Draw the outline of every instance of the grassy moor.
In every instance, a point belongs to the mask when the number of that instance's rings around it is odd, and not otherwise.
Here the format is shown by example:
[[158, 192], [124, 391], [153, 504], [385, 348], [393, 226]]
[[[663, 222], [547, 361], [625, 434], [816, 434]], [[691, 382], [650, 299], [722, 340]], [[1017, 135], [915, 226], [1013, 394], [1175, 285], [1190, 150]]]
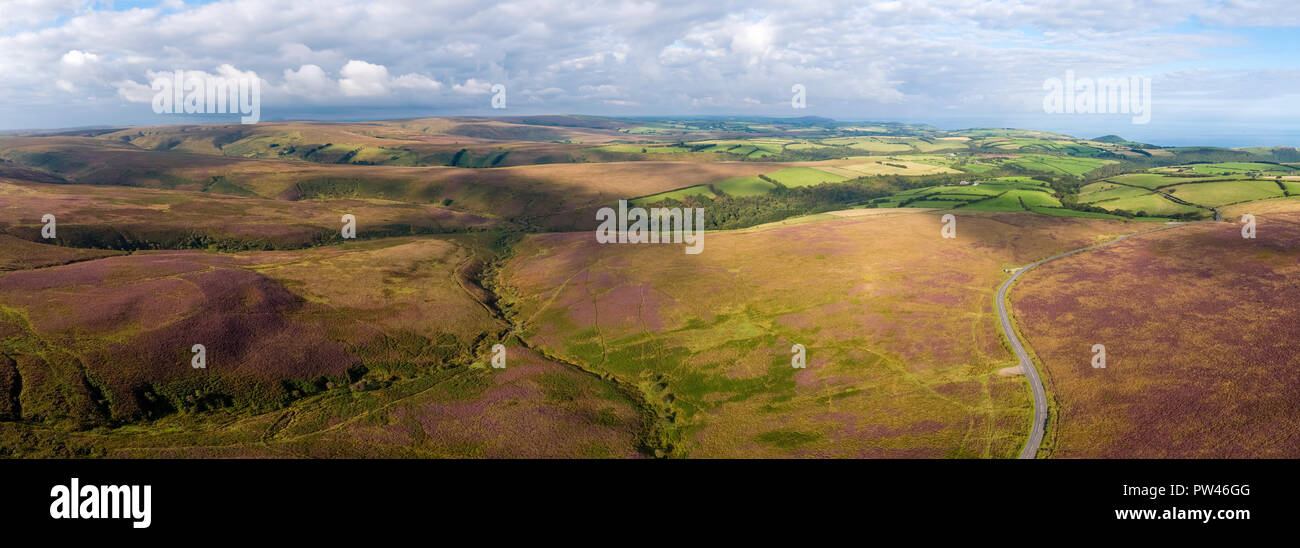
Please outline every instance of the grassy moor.
[[[1300, 153], [1287, 148], [1176, 148], [1023, 130], [941, 130], [925, 125], [848, 123], [826, 119], [700, 120], [526, 116], [109, 128], [0, 138], [0, 454], [17, 457], [320, 457], [621, 458], [812, 457], [1011, 458], [1022, 454], [1040, 415], [1049, 419], [1040, 457], [1185, 457], [1297, 456], [1294, 359], [1284, 326], [1294, 324], [1293, 266]], [[679, 245], [606, 245], [599, 238], [601, 210], [623, 206], [703, 212], [698, 255]], [[1051, 409], [1035, 406], [1035, 389], [1000, 324], [997, 289], [1010, 274], [1037, 261], [1136, 234], [1132, 239], [1039, 265], [1011, 290], [1010, 316], [1046, 380]], [[1104, 370], [1089, 366], [1091, 345], [1106, 344], [1112, 364]], [[1259, 238], [1241, 241], [1238, 217], [1257, 214]]]
[[[1300, 356], [1293, 345], [1300, 318], [1300, 200], [1286, 200], [1260, 216], [1257, 238], [1242, 240], [1240, 226], [1218, 223], [1195, 225], [1133, 238], [1104, 249], [1054, 262], [1029, 273], [1015, 292], [1016, 319], [1043, 363], [1058, 412], [1046, 449], [1053, 457], [1232, 458], [1257, 457], [1294, 457], [1300, 453], [1300, 403], [1293, 396], [1300, 387]], [[1106, 345], [1107, 368], [1097, 370], [1090, 365], [1093, 344]]]

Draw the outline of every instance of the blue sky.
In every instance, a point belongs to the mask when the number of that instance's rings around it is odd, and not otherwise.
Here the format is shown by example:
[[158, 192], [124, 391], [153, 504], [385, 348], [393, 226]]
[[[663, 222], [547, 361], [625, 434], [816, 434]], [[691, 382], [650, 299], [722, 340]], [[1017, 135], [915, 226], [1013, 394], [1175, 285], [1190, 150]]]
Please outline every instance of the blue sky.
[[[1300, 17], [1289, 1], [1251, 0], [1150, 1], [912, 0], [903, 2], [761, 1], [682, 2], [527, 0], [508, 2], [314, 0], [310, 2], [272, 0], [87, 2], [79, 0], [0, 0], [0, 129], [193, 122], [152, 112], [148, 85], [156, 74], [176, 69], [255, 77], [262, 81], [262, 119], [349, 119], [466, 114], [582, 113], [621, 116], [672, 115], [826, 116], [841, 119], [922, 122], [944, 127], [1028, 127], [1088, 136], [1110, 133], [1161, 144], [1300, 145], [1300, 84]], [[1043, 80], [1063, 77], [1067, 69], [1082, 77], [1150, 77], [1154, 104], [1149, 124], [1134, 124], [1128, 115], [1043, 113]], [[507, 110], [490, 109], [493, 83], [507, 86]], [[790, 102], [793, 83], [807, 87], [807, 109], [793, 110]]]

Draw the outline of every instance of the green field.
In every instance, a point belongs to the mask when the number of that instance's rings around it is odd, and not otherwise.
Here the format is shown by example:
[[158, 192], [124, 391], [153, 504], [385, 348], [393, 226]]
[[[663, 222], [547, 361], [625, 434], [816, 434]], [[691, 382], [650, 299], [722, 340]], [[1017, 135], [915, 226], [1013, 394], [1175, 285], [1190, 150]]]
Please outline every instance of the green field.
[[1017, 138], [1009, 139], [985, 139], [981, 143], [985, 149], [996, 152], [1023, 153], [1039, 153], [1062, 154], [1077, 157], [1096, 157], [1105, 151], [1090, 144], [1086, 144], [1077, 140], [1059, 139]]
[[923, 200], [919, 201], [913, 202], [906, 207], [929, 208], [936, 208], [947, 209], [962, 205], [968, 204], [968, 201], [946, 200]]
[[1153, 173], [1134, 173], [1111, 177], [1109, 180], [1127, 185], [1137, 186], [1150, 189], [1154, 189], [1166, 185], [1189, 181], [1189, 179], [1184, 177], [1174, 177]]
[[[1270, 180], [1242, 179], [1232, 180], [1212, 179], [1206, 182], [1198, 182], [1197, 178], [1171, 176], [1152, 173], [1124, 175], [1084, 186], [1079, 193], [1079, 201], [1108, 209], [1120, 209], [1158, 214], [1164, 214], [1191, 211], [1196, 209], [1171, 202], [1149, 189], [1157, 189], [1191, 203], [1207, 207], [1217, 207], [1229, 204], [1274, 198], [1284, 196], [1283, 186], [1294, 188], [1287, 183]], [[1143, 187], [1123, 186], [1116, 182]]]
[[1075, 176], [1081, 176], [1103, 165], [1115, 162], [1111, 160], [1102, 160], [1090, 158], [1033, 154], [1014, 159], [1009, 159], [1004, 163], [1028, 170]]
[[707, 198], [712, 199], [715, 195], [708, 185], [698, 185], [630, 200], [632, 204], [639, 205], [656, 203], [666, 199], [671, 199], [679, 201], [683, 201], [688, 197]]
[[1143, 195], [1121, 198], [1095, 204], [1107, 210], [1123, 210], [1136, 213], [1144, 213], [1148, 215], [1174, 215], [1188, 213], [1194, 213], [1202, 211], [1198, 208], [1176, 203], [1157, 193], [1152, 193]]
[[1192, 164], [1167, 168], [1161, 168], [1161, 171], [1181, 173], [1192, 173], [1204, 175], [1288, 175], [1295, 174], [1297, 169], [1291, 166], [1270, 163], [1254, 162], [1221, 162], [1217, 163]]
[[992, 198], [970, 204], [963, 209], [983, 211], [1025, 211], [1032, 207], [1061, 207], [1060, 201], [1045, 192], [1030, 190], [1009, 190]]
[[633, 199], [632, 203], [638, 205], [651, 204], [667, 199], [683, 201], [688, 197], [705, 198], [713, 199], [720, 192], [733, 197], [747, 197], [763, 195], [777, 187], [772, 183], [756, 177], [735, 177], [711, 184], [698, 185]]
[[764, 194], [777, 187], [773, 184], [756, 177], [737, 177], [712, 184], [715, 189], [722, 192], [730, 196], [736, 197], [759, 196]]
[[1081, 211], [1071, 209], [1055, 207], [1030, 207], [1030, 211], [1040, 214], [1053, 216], [1072, 217], [1096, 219], [1109, 219], [1116, 220], [1125, 219], [1137, 221], [1168, 222], [1168, 218], [1154, 217], [1137, 217], [1127, 218], [1122, 216], [1104, 213]]
[[1209, 207], [1216, 207], [1229, 204], [1280, 197], [1284, 195], [1283, 190], [1277, 183], [1271, 180], [1243, 180], [1180, 185], [1164, 189], [1169, 193], [1179, 198], [1189, 202]]
[[777, 171], [766, 176], [785, 186], [790, 187], [812, 186], [826, 182], [837, 182], [846, 180], [849, 178], [812, 168], [802, 167], [794, 167]]
[[[871, 202], [871, 207], [885, 208], [902, 207], [958, 209], [966, 211], [1000, 212], [1027, 211], [1044, 215], [1104, 219], [1123, 219], [1128, 217], [1107, 213], [1072, 210], [1064, 207], [1061, 202], [1041, 180], [1011, 175], [969, 186], [932, 186], [905, 190]], [[1095, 183], [1085, 187], [1080, 196], [1082, 204], [1094, 200], [1110, 200], [1122, 197], [1151, 196], [1167, 202], [1172, 206], [1178, 205], [1148, 191], [1106, 183]], [[1167, 221], [1160, 217], [1140, 216], [1132, 220], [1155, 221]], [[1155, 202], [1147, 214], [1166, 214], [1156, 209], [1165, 205]], [[1092, 203], [1110, 209], [1129, 209], [1109, 206], [1110, 202]]]
[[969, 149], [967, 141], [955, 139], [940, 139], [926, 140], [918, 139], [911, 143], [917, 150], [923, 153], [945, 151], [965, 151]]
[[1026, 176], [1006, 176], [993, 179], [992, 182], [1001, 183], [1023, 183], [1043, 187], [1050, 186], [1046, 182]]
[[876, 153], [892, 153], [903, 152], [912, 150], [912, 145], [901, 142], [878, 141], [872, 140], [870, 141], [859, 141], [848, 146], [851, 148]]
[[961, 173], [951, 168], [945, 167], [940, 162], [925, 162], [917, 161], [917, 156], [889, 156], [882, 159], [864, 159], [860, 162], [852, 163], [841, 163], [833, 166], [829, 165], [821, 167], [820, 170], [854, 178], [862, 176], [881, 175], [901, 175], [914, 176], [947, 173]]
[[1123, 198], [1128, 198], [1146, 195], [1152, 192], [1141, 188], [1136, 188], [1103, 181], [1087, 185], [1081, 188], [1078, 198], [1081, 203], [1090, 203], [1101, 206], [1101, 202]]

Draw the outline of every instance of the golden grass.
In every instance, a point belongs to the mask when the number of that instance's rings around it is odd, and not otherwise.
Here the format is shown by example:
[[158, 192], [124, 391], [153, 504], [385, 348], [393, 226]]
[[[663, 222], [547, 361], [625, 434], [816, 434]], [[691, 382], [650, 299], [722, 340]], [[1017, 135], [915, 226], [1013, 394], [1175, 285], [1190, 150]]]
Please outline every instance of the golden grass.
[[[1027, 432], [1030, 403], [1025, 381], [997, 376], [998, 370], [1014, 363], [996, 328], [991, 298], [1005, 268], [1141, 228], [1131, 223], [1005, 214], [961, 217], [958, 240], [941, 240], [936, 214], [850, 218], [825, 217], [815, 222], [707, 234], [702, 255], [684, 255], [679, 245], [597, 245], [589, 233], [540, 235], [527, 238], [505, 270], [505, 281], [519, 292], [510, 304], [524, 322], [526, 338], [550, 352], [638, 386], [680, 436], [677, 454], [702, 457], [775, 456], [942, 457], [1005, 457], [1014, 455]], [[808, 369], [795, 371], [790, 365], [791, 346], [797, 342], [808, 348]]]

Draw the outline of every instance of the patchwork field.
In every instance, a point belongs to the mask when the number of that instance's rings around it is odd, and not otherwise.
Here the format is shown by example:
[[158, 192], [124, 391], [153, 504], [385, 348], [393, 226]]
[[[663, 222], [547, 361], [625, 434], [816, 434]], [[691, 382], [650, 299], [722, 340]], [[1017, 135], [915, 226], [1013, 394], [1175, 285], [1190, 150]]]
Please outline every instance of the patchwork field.
[[969, 204], [968, 208], [974, 210], [1009, 211], [1031, 211], [1035, 208], [1059, 208], [1062, 203], [1049, 193], [1036, 190], [1024, 190], [1012, 189], [1004, 192], [991, 199]]
[[1110, 178], [1110, 180], [1123, 185], [1140, 187], [1154, 190], [1155, 189], [1167, 185], [1194, 181], [1194, 179], [1183, 178], [1179, 177], [1173, 177], [1156, 173], [1136, 173], [1122, 175]]
[[1153, 192], [1145, 188], [1124, 185], [1108, 181], [1102, 181], [1084, 186], [1080, 189], [1079, 202], [1099, 205], [1108, 201], [1149, 195]]
[[1226, 176], [1235, 175], [1261, 175], [1265, 176], [1284, 175], [1293, 175], [1299, 170], [1292, 166], [1274, 163], [1250, 162], [1218, 162], [1216, 163], [1204, 163], [1156, 169], [1157, 172], [1168, 173]]
[[[871, 201], [871, 207], [891, 208], [895, 207], [951, 209], [965, 212], [1029, 212], [1054, 216], [1106, 219], [1121, 219], [1126, 217], [1104, 213], [1066, 208], [1056, 196], [1053, 190], [1042, 181], [1025, 177], [1011, 176], [988, 180], [977, 180], [978, 184], [934, 186], [905, 190]], [[1099, 186], [1104, 185], [1114, 189], [1125, 190], [1129, 188], [1107, 183], [1095, 183], [1084, 187], [1085, 193], [1080, 195], [1086, 200], [1105, 194]], [[1136, 216], [1131, 219], [1146, 221], [1166, 219]], [[1148, 192], [1137, 188], [1133, 193], [1141, 195]], [[1115, 199], [1111, 195], [1103, 199]]]
[[1175, 202], [1158, 193], [1148, 193], [1132, 196], [1120, 197], [1097, 202], [1094, 204], [1109, 210], [1121, 210], [1134, 212], [1138, 214], [1157, 215], [1191, 214], [1202, 212], [1200, 208]]
[[1138, 173], [1118, 176], [1084, 186], [1079, 193], [1079, 202], [1113, 211], [1120, 210], [1163, 216], [1185, 214], [1208, 216], [1208, 210], [1234, 204], [1251, 202], [1289, 196], [1300, 189], [1291, 182], [1278, 179], [1260, 179], [1239, 176], [1217, 177], [1177, 175], [1166, 173]]
[[1209, 207], [1218, 207], [1230, 204], [1268, 199], [1284, 196], [1285, 186], [1274, 181], [1256, 180], [1238, 181], [1212, 182], [1193, 184], [1187, 184], [1170, 187], [1166, 189], [1171, 195], [1189, 202]]
[[1077, 176], [1081, 176], [1095, 169], [1115, 161], [1079, 157], [1034, 154], [1006, 161], [1005, 163], [1031, 171]]

